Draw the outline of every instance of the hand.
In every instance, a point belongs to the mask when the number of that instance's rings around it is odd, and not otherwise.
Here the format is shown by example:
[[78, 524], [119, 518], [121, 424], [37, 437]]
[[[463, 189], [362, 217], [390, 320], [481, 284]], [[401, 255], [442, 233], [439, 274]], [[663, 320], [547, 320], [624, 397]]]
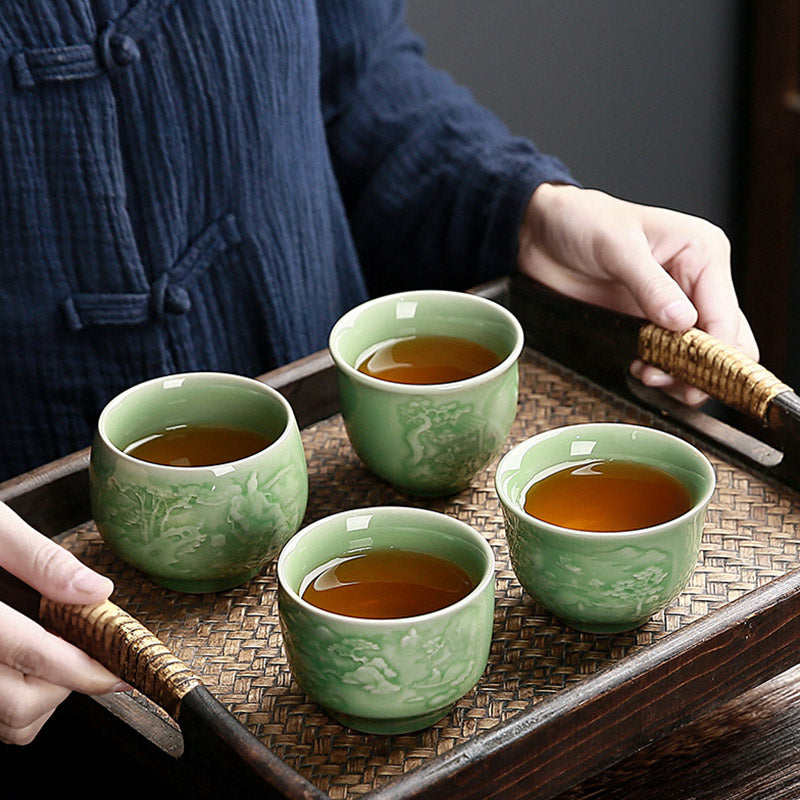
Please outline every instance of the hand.
[[[519, 267], [522, 272], [569, 296], [626, 313], [641, 316], [665, 328], [680, 331], [696, 326], [757, 360], [759, 352], [752, 331], [739, 306], [730, 272], [730, 245], [723, 231], [703, 219], [665, 209], [633, 204], [598, 191], [566, 185], [543, 184], [534, 191], [525, 214], [520, 235]], [[658, 369], [636, 360], [631, 366], [632, 373], [648, 386], [657, 386], [691, 406], [701, 404], [707, 396], [697, 388], [687, 386]]]
[[[32, 741], [55, 709], [73, 690], [92, 695], [129, 689], [123, 682], [79, 649], [45, 630], [32, 620], [0, 602], [0, 741], [10, 744], [26, 744]], [[0, 502], [0, 565], [47, 597], [64, 603], [91, 604], [106, 600], [114, 588], [111, 581], [85, 566], [68, 551], [35, 530], [5, 505]]]

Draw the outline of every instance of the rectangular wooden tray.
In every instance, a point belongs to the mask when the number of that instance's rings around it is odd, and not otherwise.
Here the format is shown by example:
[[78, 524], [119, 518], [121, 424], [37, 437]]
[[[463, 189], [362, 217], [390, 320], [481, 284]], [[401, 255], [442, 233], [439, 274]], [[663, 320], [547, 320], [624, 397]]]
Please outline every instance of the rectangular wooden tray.
[[[686, 591], [667, 609], [635, 632], [610, 637], [574, 632], [535, 604], [520, 588], [509, 565], [499, 505], [493, 489], [494, 463], [478, 476], [468, 490], [450, 499], [429, 501], [405, 497], [369, 474], [351, 451], [338, 410], [335, 376], [327, 351], [262, 376], [290, 400], [301, 426], [309, 465], [310, 497], [307, 522], [344, 508], [384, 504], [424, 505], [459, 517], [483, 532], [494, 548], [498, 564], [495, 634], [486, 673], [445, 720], [420, 733], [390, 737], [360, 735], [337, 724], [299, 691], [288, 670], [277, 619], [274, 563], [246, 586], [215, 595], [185, 596], [160, 588], [113, 556], [97, 534], [88, 509], [87, 450], [0, 485], [0, 499], [116, 582], [115, 602], [138, 619], [198, 673], [219, 702], [288, 768], [273, 796], [340, 798], [550, 798], [729, 699], [774, 676], [800, 661], [800, 573], [796, 569], [800, 544], [800, 508], [792, 473], [781, 472], [781, 451], [757, 438], [750, 422], [724, 409], [713, 417], [657, 399], [627, 378], [627, 365], [635, 355], [618, 319], [577, 305], [565, 311], [562, 301], [526, 282], [515, 279], [475, 290], [509, 305], [522, 320], [530, 341], [522, 357], [519, 413], [507, 446], [548, 427], [597, 420], [631, 421], [668, 429], [691, 440], [708, 454], [717, 471], [718, 487], [711, 504], [697, 568]], [[199, 797], [237, 793], [238, 771], [217, 770], [218, 784], [209, 775], [209, 748], [193, 749], [194, 732], [182, 729], [137, 692], [100, 701], [148, 744], [119, 744], [179, 779], [181, 787]]]

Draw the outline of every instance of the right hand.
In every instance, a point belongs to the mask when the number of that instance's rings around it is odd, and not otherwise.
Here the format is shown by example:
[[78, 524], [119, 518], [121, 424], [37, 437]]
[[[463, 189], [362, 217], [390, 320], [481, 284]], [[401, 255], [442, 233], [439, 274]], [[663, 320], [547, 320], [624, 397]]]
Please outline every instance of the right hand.
[[[670, 330], [681, 331], [696, 326], [757, 361], [758, 347], [750, 326], [739, 306], [731, 274], [730, 245], [723, 231], [705, 220], [676, 211], [627, 202], [598, 191], [567, 185], [542, 184], [533, 192], [521, 227], [519, 265], [524, 273], [569, 296], [650, 320]], [[708, 398], [700, 389], [684, 384], [653, 366], [637, 360], [631, 366], [631, 372], [648, 386], [658, 387], [691, 406], [698, 406]]]
[[[35, 622], [0, 601], [0, 741], [9, 744], [24, 745], [32, 741], [60, 703], [73, 691], [95, 695], [131, 688], [84, 652], [43, 628]], [[107, 599], [113, 590], [113, 582], [84, 565], [68, 551], [34, 529], [4, 504], [0, 503], [0, 565], [43, 595], [55, 601], [73, 604], [95, 604]]]

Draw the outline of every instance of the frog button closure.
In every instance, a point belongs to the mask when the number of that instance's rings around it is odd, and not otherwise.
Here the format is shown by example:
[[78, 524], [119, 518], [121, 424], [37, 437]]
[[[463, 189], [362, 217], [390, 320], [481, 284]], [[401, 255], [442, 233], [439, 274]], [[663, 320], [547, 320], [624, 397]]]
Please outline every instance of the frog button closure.
[[41, 84], [79, 80], [96, 77], [135, 63], [140, 59], [140, 50], [136, 40], [144, 36], [150, 26], [170, 7], [174, 0], [139, 0], [127, 12], [112, 22], [91, 42], [34, 49], [24, 49], [10, 56], [10, 64], [18, 89], [30, 90]]
[[241, 243], [242, 239], [235, 217], [231, 214], [227, 214], [209, 224], [172, 268], [165, 271], [149, 286], [138, 292], [124, 293], [73, 293], [62, 302], [65, 324], [70, 331], [78, 331], [93, 325], [123, 325], [140, 324], [152, 320], [163, 321], [167, 314], [179, 315], [187, 313], [191, 308], [190, 288], [193, 282], [212, 265], [221, 253]]
[[94, 43], [60, 46], [48, 48], [22, 50], [11, 57], [11, 65], [18, 89], [33, 90], [38, 84], [79, 80], [96, 77], [110, 70], [129, 65], [139, 60], [140, 52], [136, 41], [129, 35], [115, 32], [114, 25], [107, 27]]

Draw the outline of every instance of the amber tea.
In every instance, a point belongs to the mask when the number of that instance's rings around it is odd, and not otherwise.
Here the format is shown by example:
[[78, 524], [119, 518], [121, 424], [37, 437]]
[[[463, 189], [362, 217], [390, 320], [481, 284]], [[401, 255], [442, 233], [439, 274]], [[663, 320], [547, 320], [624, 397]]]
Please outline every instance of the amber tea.
[[245, 458], [266, 448], [273, 442], [271, 438], [251, 430], [228, 426], [200, 425], [178, 425], [172, 426], [137, 440], [124, 449], [125, 453], [142, 460], [161, 465], [187, 467], [217, 465]]
[[475, 585], [463, 569], [450, 561], [422, 552], [389, 549], [368, 551], [336, 559], [321, 567], [301, 593], [303, 599], [321, 609], [346, 616], [377, 619], [400, 618], [429, 613], [451, 605], [469, 594]]
[[688, 487], [665, 470], [637, 461], [609, 459], [565, 467], [533, 483], [526, 492], [524, 507], [526, 512], [544, 521], [562, 527], [580, 530], [601, 532], [634, 530], [664, 523], [685, 513], [692, 507], [692, 499]]
[[428, 335], [395, 340], [382, 344], [358, 365], [359, 371], [387, 381], [410, 384], [431, 384], [455, 382], [476, 376], [497, 366], [503, 359], [490, 349], [469, 339], [458, 337]]

